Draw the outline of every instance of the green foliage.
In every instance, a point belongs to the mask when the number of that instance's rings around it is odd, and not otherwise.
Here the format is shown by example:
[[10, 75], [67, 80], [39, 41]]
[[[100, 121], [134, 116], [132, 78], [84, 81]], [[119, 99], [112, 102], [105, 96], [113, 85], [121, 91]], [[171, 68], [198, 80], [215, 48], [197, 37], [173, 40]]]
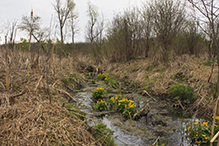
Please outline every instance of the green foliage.
[[212, 65], [210, 64], [214, 63], [210, 60], [208, 60], [208, 61], [203, 63], [203, 65], [210, 66]]
[[94, 127], [95, 135], [96, 138], [99, 139], [103, 146], [115, 146], [113, 137], [111, 136], [113, 136], [113, 132], [109, 129], [106, 127], [107, 126], [101, 123], [97, 124], [99, 125], [92, 126]]
[[217, 86], [213, 85], [212, 86], [210, 89], [210, 93], [216, 100], [217, 96], [217, 92], [216, 87]]
[[123, 97], [119, 94], [115, 96], [115, 97], [116, 98], [112, 97], [108, 100], [108, 105], [110, 105], [110, 108], [114, 110], [120, 111], [122, 113], [123, 117], [127, 119], [133, 117], [136, 112], [137, 112], [135, 103], [133, 102], [135, 101], [129, 100], [128, 99]]
[[[192, 123], [189, 125], [187, 125], [187, 131], [189, 134], [189, 136], [193, 142], [193, 143], [200, 144], [207, 144], [209, 145], [210, 143], [212, 126], [207, 124], [209, 123], [207, 122], [201, 122], [200, 120], [196, 120], [196, 121]], [[217, 116], [215, 120], [214, 131], [214, 136], [219, 130], [219, 117]], [[216, 141], [215, 139], [214, 144], [216, 144], [217, 139]]]
[[118, 87], [120, 83], [119, 81], [115, 81], [114, 79], [110, 78], [109, 74], [105, 73], [101, 74], [101, 73], [97, 75], [97, 77], [99, 80], [103, 80], [106, 84], [109, 84], [113, 86], [114, 87]]
[[152, 90], [153, 83], [152, 82], [148, 80], [146, 83], [145, 87], [144, 85], [144, 90], [148, 91]]
[[20, 39], [21, 43], [19, 43], [16, 45], [18, 49], [20, 49], [22, 51], [28, 51], [28, 48], [29, 44], [27, 40], [23, 38]]
[[106, 92], [106, 90], [105, 89], [101, 87], [97, 87], [96, 90], [95, 89], [92, 95], [95, 100], [98, 100], [103, 98]]
[[90, 72], [85, 74], [89, 79], [92, 79], [92, 76]]
[[132, 87], [136, 87], [139, 83], [140, 82], [132, 82], [130, 86]]
[[107, 103], [110, 107], [110, 109], [115, 110], [117, 110], [118, 106], [118, 100], [122, 100], [123, 97], [119, 94], [118, 94], [114, 97], [116, 98], [112, 97], [107, 101]]
[[97, 76], [98, 79], [103, 80], [107, 80], [109, 77], [110, 79], [109, 74], [105, 73], [102, 73], [104, 74], [99, 73]]
[[94, 106], [94, 110], [96, 111], [100, 111], [101, 112], [108, 109], [105, 101], [101, 100], [97, 101], [97, 102]]
[[187, 87], [183, 85], [179, 84], [171, 86], [168, 90], [169, 95], [175, 100], [180, 100], [186, 104], [189, 104], [190, 103], [193, 98], [194, 100], [194, 91], [192, 87], [188, 86]]
[[62, 82], [64, 86], [68, 86], [68, 84], [74, 84], [74, 89], [78, 90], [84, 87], [83, 82], [82, 84], [82, 79], [80, 78], [78, 78], [74, 75], [72, 74], [70, 75], [66, 78], [62, 78], [61, 81]]
[[119, 81], [116, 81], [112, 79], [112, 80], [109, 81], [110, 84], [114, 86], [118, 87], [120, 83]]

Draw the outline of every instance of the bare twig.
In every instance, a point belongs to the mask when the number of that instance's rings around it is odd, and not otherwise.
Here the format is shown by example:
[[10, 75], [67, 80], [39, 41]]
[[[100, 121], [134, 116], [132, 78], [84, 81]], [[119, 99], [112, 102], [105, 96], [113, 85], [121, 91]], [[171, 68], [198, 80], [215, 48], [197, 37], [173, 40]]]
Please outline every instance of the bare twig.
[[69, 92], [68, 94], [68, 92], [61, 89], [56, 88], [57, 91], [58, 89], [58, 91], [67, 95], [73, 100], [76, 102], [77, 102], [77, 100], [73, 98], [70, 94]]
[[36, 91], [38, 87], [43, 76], [42, 75], [37, 83], [35, 88], [34, 91]]
[[153, 146], [156, 144], [160, 137], [159, 135], [158, 137], [152, 145]]

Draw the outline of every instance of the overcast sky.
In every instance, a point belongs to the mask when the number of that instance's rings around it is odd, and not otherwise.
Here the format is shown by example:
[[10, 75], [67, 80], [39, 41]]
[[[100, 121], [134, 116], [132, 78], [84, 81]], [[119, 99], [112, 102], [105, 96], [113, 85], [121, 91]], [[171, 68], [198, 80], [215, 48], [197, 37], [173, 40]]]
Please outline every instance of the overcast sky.
[[[42, 27], [49, 27], [50, 25], [50, 21], [52, 16], [57, 19], [54, 9], [52, 4], [55, 3], [55, 0], [0, 0], [0, 28], [7, 21], [11, 21], [15, 19], [19, 20], [20, 21], [23, 15], [30, 15], [30, 12], [32, 8], [34, 12], [34, 15], [39, 15], [42, 19]], [[147, 0], [90, 0], [92, 4], [96, 5], [99, 9], [99, 13], [103, 14], [106, 22], [112, 19], [113, 15], [123, 11], [126, 7], [127, 8], [134, 6], [139, 6], [143, 3], [141, 2]], [[76, 42], [80, 42], [85, 40], [85, 25], [86, 25], [88, 21], [88, 17], [86, 15], [87, 8], [87, 4], [88, 0], [73, 0], [76, 4], [76, 8], [79, 14], [78, 25], [80, 28], [80, 33], [76, 38]], [[27, 34], [21, 33], [23, 32], [18, 31], [16, 40], [20, 40], [21, 37], [27, 38]], [[5, 32], [0, 32], [1, 39], [2, 38], [4, 38]], [[4, 42], [0, 39], [0, 43]], [[66, 0], [62, 0], [63, 2]]]

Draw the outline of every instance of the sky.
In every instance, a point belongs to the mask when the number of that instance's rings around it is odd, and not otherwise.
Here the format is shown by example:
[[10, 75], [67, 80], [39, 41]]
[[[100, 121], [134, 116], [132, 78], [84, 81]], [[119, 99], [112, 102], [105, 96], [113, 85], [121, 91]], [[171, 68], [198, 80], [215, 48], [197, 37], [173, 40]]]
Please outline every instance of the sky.
[[[52, 4], [55, 4], [56, 0], [0, 0], [0, 28], [1, 26], [0, 33], [0, 44], [3, 43], [3, 39], [7, 31], [3, 29], [7, 21], [11, 22], [14, 20], [18, 20], [18, 24], [22, 17], [22, 16], [29, 15], [30, 15], [31, 9], [33, 9], [34, 15], [37, 15], [41, 17], [42, 21], [42, 27], [49, 27], [50, 25], [51, 18], [54, 18], [51, 20], [57, 20], [57, 17], [54, 8]], [[113, 16], [127, 8], [131, 8], [134, 6], [141, 6], [143, 0], [90, 0], [91, 3], [98, 7], [99, 14], [103, 15], [106, 23], [112, 20]], [[81, 42], [85, 41], [85, 27], [88, 21], [88, 18], [86, 14], [88, 0], [73, 0], [76, 4], [76, 9], [79, 15], [78, 22], [78, 26], [80, 30], [78, 35], [76, 36], [75, 41], [77, 42]], [[18, 30], [16, 40], [20, 40], [20, 38], [28, 38], [26, 33], [19, 31]], [[66, 0], [60, 0], [63, 2]]]

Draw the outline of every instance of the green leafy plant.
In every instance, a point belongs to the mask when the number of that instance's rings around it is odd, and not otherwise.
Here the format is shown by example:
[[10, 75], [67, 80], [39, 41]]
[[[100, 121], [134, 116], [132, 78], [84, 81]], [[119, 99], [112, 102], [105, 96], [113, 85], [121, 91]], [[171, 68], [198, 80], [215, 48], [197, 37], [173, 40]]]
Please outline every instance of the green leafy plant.
[[[211, 134], [211, 127], [213, 126], [209, 125], [208, 126], [208, 122], [202, 122], [199, 120], [197, 120], [195, 121], [189, 125], [187, 125], [187, 132], [189, 133], [189, 137], [190, 137], [193, 143], [200, 144], [208, 144], [208, 145], [210, 144]], [[219, 130], [219, 117], [217, 116], [215, 121], [214, 130], [214, 136]], [[216, 144], [217, 139], [216, 141], [215, 139], [214, 144]]]
[[186, 104], [189, 104], [190, 103], [193, 98], [194, 100], [194, 92], [193, 88], [189, 86], [185, 86], [180, 84], [175, 85], [171, 86], [168, 90], [169, 95], [175, 100], [180, 100]]
[[209, 61], [202, 63], [207, 66], [211, 66], [211, 65], [213, 62], [211, 60], [207, 60]]
[[[109, 74], [105, 73], [102, 74], [100, 73], [97, 76], [98, 79], [100, 79], [100, 80], [105, 80], [106, 79], [106, 80], [108, 79], [111, 78], [109, 77]], [[107, 79], [106, 78], [107, 78]]]
[[113, 136], [113, 132], [109, 129], [108, 130], [107, 126], [101, 123], [97, 124], [99, 125], [92, 126], [94, 127], [95, 135], [96, 138], [99, 139], [102, 144], [102, 145], [107, 146], [115, 146], [113, 137], [111, 136]]
[[92, 79], [92, 76], [90, 72], [85, 74], [89, 79]]
[[119, 81], [116, 81], [112, 79], [109, 81], [111, 85], [118, 87], [120, 83]]
[[97, 87], [96, 90], [95, 89], [92, 95], [95, 100], [102, 99], [104, 96], [106, 92], [106, 90], [105, 89], [101, 87]]
[[140, 83], [138, 82], [132, 82], [131, 85], [131, 87], [135, 87]]
[[125, 117], [127, 119], [133, 117], [136, 112], [137, 112], [135, 103], [133, 102], [135, 101], [129, 100], [128, 99], [123, 97], [119, 94], [114, 97], [116, 98], [112, 97], [110, 99], [109, 101], [108, 99], [108, 102], [110, 106], [111, 109], [114, 109], [119, 111], [122, 112], [123, 117]]
[[121, 100], [122, 100], [123, 96], [122, 98], [121, 94], [117, 94], [114, 99], [114, 97], [111, 97], [107, 102], [107, 103], [110, 107], [110, 109], [115, 110], [117, 110], [118, 106], [118, 101]]
[[107, 110], [107, 106], [105, 101], [101, 100], [97, 101], [97, 102], [94, 107], [94, 110], [102, 112], [101, 111]]

